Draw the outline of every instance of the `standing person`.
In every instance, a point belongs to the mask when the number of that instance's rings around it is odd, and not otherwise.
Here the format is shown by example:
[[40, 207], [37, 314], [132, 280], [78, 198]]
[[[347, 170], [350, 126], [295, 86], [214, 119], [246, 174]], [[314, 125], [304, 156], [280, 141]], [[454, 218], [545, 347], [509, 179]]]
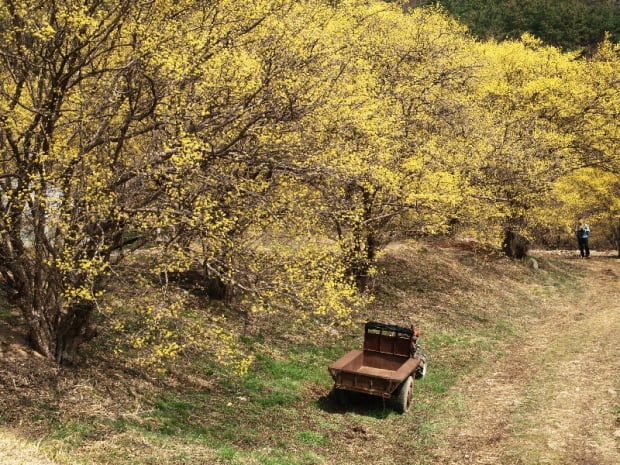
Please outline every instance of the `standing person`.
[[582, 219], [584, 218], [579, 218], [577, 226], [575, 228], [575, 232], [577, 239], [580, 252], [581, 258], [589, 258], [590, 254], [589, 246], [588, 241], [590, 233], [590, 228], [588, 224]]

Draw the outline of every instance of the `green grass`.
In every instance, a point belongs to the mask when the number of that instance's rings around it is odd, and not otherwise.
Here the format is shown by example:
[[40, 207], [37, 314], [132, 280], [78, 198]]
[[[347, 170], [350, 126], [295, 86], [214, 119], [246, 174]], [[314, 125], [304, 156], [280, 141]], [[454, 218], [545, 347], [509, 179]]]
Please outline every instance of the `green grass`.
[[151, 427], [160, 434], [174, 436], [178, 435], [195, 436], [199, 436], [204, 433], [204, 429], [192, 423], [192, 410], [200, 409], [201, 405], [194, 399], [185, 399], [177, 397], [173, 395], [165, 395], [153, 403], [153, 410], [149, 417], [153, 422], [148, 424], [147, 429]]
[[565, 289], [569, 283], [573, 283], [573, 281], [570, 277], [565, 274], [553, 270], [549, 272], [548, 279], [549, 284], [556, 289], [560, 288]]
[[235, 448], [229, 445], [223, 445], [217, 449], [216, 456], [219, 461], [226, 464], [231, 464], [236, 463], [237, 458], [240, 456], [240, 452]]
[[65, 448], [74, 449], [83, 444], [89, 437], [94, 432], [94, 425], [75, 422], [70, 422], [68, 423], [60, 423], [49, 437], [53, 440], [63, 441], [62, 442]]
[[228, 464], [256, 463], [261, 464], [292, 464], [307, 465], [321, 463], [321, 449], [329, 444], [329, 432], [338, 429], [338, 423], [331, 420], [322, 410], [323, 403], [322, 396], [312, 398], [312, 391], [328, 391], [331, 382], [326, 366], [341, 355], [342, 349], [336, 343], [334, 347], [321, 348], [314, 346], [289, 346], [287, 350], [268, 355], [264, 352], [256, 352], [256, 360], [247, 376], [242, 379], [226, 379], [218, 392], [174, 392], [162, 394], [147, 402], [147, 407], [138, 419], [115, 420], [109, 424], [117, 433], [126, 434], [132, 431], [160, 445], [170, 440], [207, 445], [213, 448], [217, 463]]
[[256, 354], [256, 360], [253, 368], [243, 380], [240, 386], [253, 403], [265, 408], [271, 408], [275, 406], [284, 406], [300, 400], [304, 387], [310, 383], [321, 383], [325, 381], [327, 372], [326, 367], [331, 354], [330, 350], [322, 353], [315, 347], [295, 347], [284, 358], [276, 360], [260, 353]]
[[301, 431], [297, 433], [297, 438], [300, 443], [308, 445], [323, 446], [327, 444], [327, 438], [321, 433], [314, 431], [308, 431], [304, 430], [306, 431]]

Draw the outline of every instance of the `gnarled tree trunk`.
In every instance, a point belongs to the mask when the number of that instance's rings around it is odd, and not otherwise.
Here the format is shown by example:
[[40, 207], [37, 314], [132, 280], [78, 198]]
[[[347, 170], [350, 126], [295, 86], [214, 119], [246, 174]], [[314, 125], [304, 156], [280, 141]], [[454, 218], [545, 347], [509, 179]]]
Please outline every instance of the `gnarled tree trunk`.
[[504, 233], [504, 238], [502, 244], [502, 250], [509, 258], [521, 259], [526, 257], [529, 249], [529, 240], [526, 238], [517, 231], [510, 229], [506, 229]]

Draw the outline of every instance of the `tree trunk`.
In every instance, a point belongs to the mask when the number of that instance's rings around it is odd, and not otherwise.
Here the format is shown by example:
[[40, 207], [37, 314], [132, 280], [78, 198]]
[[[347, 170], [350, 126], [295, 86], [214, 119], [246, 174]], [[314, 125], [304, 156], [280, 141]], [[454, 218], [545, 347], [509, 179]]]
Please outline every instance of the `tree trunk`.
[[43, 316], [43, 312], [30, 306], [30, 308], [26, 308], [22, 307], [22, 313], [25, 317], [27, 323], [29, 334], [29, 339], [31, 347], [36, 351], [47, 358], [52, 359], [54, 356], [55, 350], [54, 339], [51, 328], [49, 328], [46, 320]]
[[618, 256], [620, 259], [620, 220], [619, 218], [618, 223], [617, 239], [618, 251]]
[[56, 336], [55, 357], [58, 362], [64, 364], [75, 364], [78, 360], [78, 351], [81, 344], [90, 340], [96, 336], [96, 331], [91, 322], [94, 308], [93, 302], [84, 302], [84, 303], [73, 305], [65, 312], [59, 322], [56, 332]]
[[34, 308], [31, 304], [26, 308], [22, 307], [22, 312], [26, 318], [29, 331], [29, 337], [32, 348], [47, 358], [51, 359], [60, 364], [75, 364], [78, 360], [78, 352], [80, 344], [93, 338], [96, 334], [91, 322], [94, 305], [90, 301], [85, 303], [73, 305], [65, 310], [56, 308]]
[[375, 263], [377, 248], [377, 244], [373, 234], [369, 232], [359, 232], [355, 237], [355, 245], [348, 251], [347, 268], [348, 275], [354, 278], [356, 285], [359, 290], [364, 290], [368, 288], [371, 276], [370, 272]]
[[518, 232], [511, 229], [506, 229], [504, 233], [504, 239], [502, 245], [502, 249], [507, 256], [511, 258], [520, 259], [525, 258], [529, 249], [529, 241]]

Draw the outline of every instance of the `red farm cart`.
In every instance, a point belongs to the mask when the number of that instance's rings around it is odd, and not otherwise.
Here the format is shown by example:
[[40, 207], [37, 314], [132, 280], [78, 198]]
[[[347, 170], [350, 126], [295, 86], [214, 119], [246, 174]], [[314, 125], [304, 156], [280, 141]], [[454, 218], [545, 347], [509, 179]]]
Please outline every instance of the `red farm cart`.
[[420, 353], [417, 341], [420, 332], [412, 327], [408, 328], [371, 321], [365, 324], [363, 350], [352, 350], [328, 367], [329, 372], [334, 381], [334, 393], [341, 398], [349, 391], [364, 393], [391, 400], [397, 411], [404, 413], [408, 410], [412, 402], [413, 392], [413, 382], [415, 378], [422, 378], [426, 373], [427, 358], [425, 354]]

